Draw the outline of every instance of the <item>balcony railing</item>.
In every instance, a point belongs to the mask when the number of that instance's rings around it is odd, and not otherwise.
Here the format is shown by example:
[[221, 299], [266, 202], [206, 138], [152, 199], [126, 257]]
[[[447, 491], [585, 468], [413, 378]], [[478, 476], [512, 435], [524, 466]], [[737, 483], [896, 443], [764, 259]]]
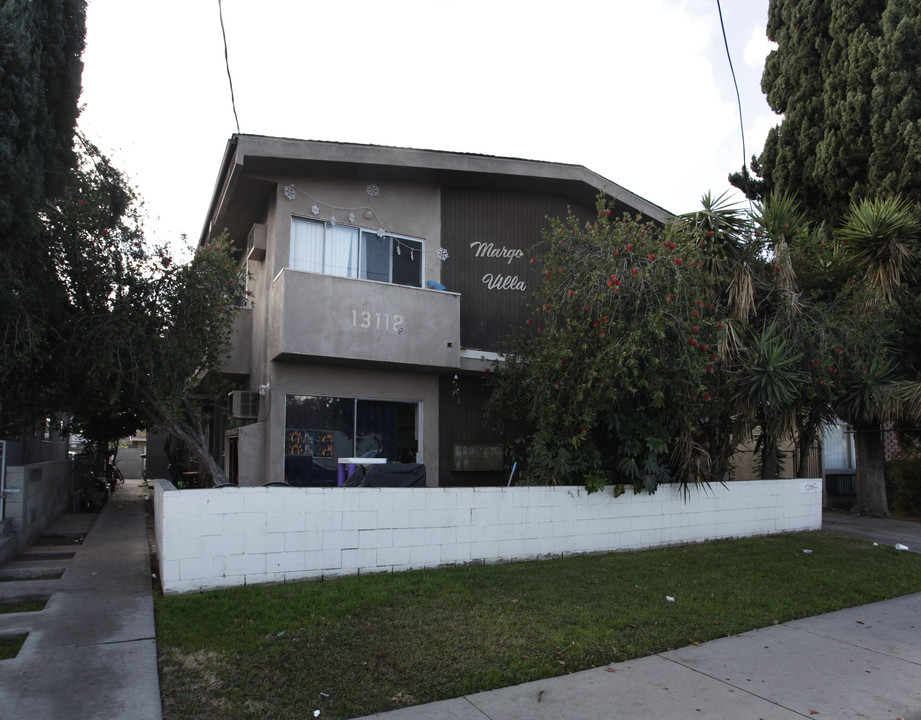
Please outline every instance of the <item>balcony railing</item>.
[[286, 269], [277, 276], [270, 291], [268, 342], [269, 358], [295, 357], [448, 368], [458, 368], [460, 361], [460, 296], [454, 293], [303, 272]]

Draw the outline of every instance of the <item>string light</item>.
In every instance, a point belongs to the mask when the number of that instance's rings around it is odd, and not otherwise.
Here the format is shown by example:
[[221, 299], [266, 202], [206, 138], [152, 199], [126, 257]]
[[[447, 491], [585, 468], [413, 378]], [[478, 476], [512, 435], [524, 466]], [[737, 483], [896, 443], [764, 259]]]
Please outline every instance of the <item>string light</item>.
[[[349, 223], [354, 225], [358, 211], [368, 220], [376, 220], [379, 226], [376, 232], [378, 238], [389, 237], [393, 243], [397, 255], [401, 255], [402, 248], [410, 251], [410, 260], [414, 262], [414, 252], [418, 249], [425, 254], [425, 249], [417, 247], [409, 241], [396, 237], [389, 231], [385, 227], [372, 208], [368, 206], [348, 207], [337, 206], [318, 199], [294, 185], [286, 185], [284, 189], [285, 197], [289, 200], [294, 200], [299, 193], [312, 203], [310, 210], [315, 217], [321, 216], [321, 206], [329, 209], [329, 225], [336, 226], [339, 222], [336, 217], [337, 210], [347, 214]], [[449, 253], [440, 249], [436, 253], [439, 260], [446, 261]], [[379, 192], [379, 188], [375, 185], [369, 185], [369, 195], [376, 196]]]

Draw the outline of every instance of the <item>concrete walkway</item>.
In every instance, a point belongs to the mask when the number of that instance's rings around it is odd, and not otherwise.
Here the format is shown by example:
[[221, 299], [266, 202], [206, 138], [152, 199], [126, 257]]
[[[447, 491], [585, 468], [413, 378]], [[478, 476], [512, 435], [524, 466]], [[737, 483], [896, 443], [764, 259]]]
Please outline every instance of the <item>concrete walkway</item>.
[[16, 658], [0, 661], [0, 718], [11, 720], [159, 720], [161, 715], [147, 526], [147, 490], [138, 479], [124, 482], [98, 515], [66, 513], [43, 533], [56, 536], [57, 545], [36, 544], [19, 558], [0, 567], [0, 602], [10, 603], [22, 598], [48, 598], [44, 609], [37, 612], [0, 614], [0, 637], [29, 633]]

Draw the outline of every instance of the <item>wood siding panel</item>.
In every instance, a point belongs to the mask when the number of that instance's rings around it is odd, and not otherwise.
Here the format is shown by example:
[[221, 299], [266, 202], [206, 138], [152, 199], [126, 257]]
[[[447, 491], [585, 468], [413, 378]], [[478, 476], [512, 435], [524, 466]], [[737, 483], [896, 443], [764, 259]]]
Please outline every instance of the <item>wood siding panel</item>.
[[[502, 343], [513, 328], [522, 326], [529, 315], [528, 306], [534, 289], [541, 280], [539, 264], [529, 262], [536, 253], [548, 217], [562, 217], [568, 214], [571, 203], [557, 195], [501, 190], [485, 190], [446, 187], [442, 189], [442, 246], [449, 254], [442, 267], [442, 282], [448, 290], [461, 293], [461, 347], [500, 352]], [[494, 251], [521, 255], [513, 258], [477, 256], [477, 250], [490, 245]], [[490, 288], [487, 282], [491, 278], [495, 282], [499, 276], [513, 285], [510, 289]], [[591, 217], [591, 209], [575, 205], [571, 210], [580, 217]]]
[[508, 482], [508, 471], [489, 471], [457, 472], [453, 470], [453, 444], [502, 444], [507, 449], [506, 439], [496, 419], [484, 417], [484, 406], [490, 392], [485, 378], [460, 375], [455, 382], [454, 376], [443, 375], [439, 383], [439, 487], [502, 485]]

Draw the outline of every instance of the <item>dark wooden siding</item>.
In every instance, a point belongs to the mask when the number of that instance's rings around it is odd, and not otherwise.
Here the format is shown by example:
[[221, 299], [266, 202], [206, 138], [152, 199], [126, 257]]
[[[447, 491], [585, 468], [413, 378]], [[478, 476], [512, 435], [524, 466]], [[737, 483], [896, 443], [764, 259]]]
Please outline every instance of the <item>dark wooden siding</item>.
[[[484, 406], [490, 392], [484, 377], [460, 375], [455, 382], [454, 376], [446, 375], [441, 377], [439, 391], [439, 463], [440, 469], [439, 486], [460, 486], [504, 485], [508, 482], [509, 470], [489, 472], [454, 472], [453, 467], [454, 444], [502, 444], [507, 451], [508, 441], [500, 420], [484, 417]], [[510, 466], [509, 458], [505, 461]]]
[[[520, 327], [528, 316], [527, 307], [536, 284], [540, 279], [537, 267], [529, 261], [536, 253], [548, 217], [565, 217], [569, 212], [571, 203], [561, 196], [505, 190], [485, 190], [445, 187], [441, 195], [442, 223], [442, 245], [449, 255], [442, 268], [442, 282], [449, 291], [461, 293], [461, 343], [463, 347], [492, 351], [501, 351], [501, 343], [513, 327]], [[476, 242], [504, 251], [521, 251], [521, 257], [516, 259], [477, 257]], [[525, 289], [490, 289], [483, 279], [490, 275], [516, 279]], [[593, 211], [581, 206], [573, 206], [572, 211], [581, 218], [589, 218]]]

